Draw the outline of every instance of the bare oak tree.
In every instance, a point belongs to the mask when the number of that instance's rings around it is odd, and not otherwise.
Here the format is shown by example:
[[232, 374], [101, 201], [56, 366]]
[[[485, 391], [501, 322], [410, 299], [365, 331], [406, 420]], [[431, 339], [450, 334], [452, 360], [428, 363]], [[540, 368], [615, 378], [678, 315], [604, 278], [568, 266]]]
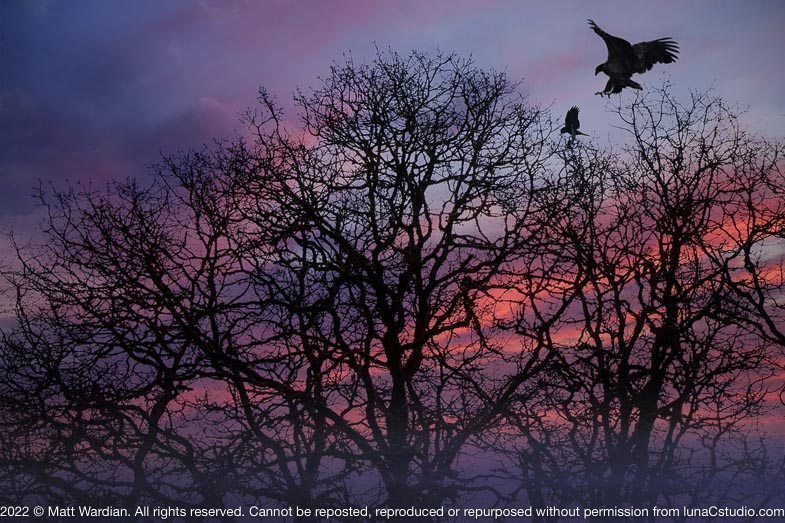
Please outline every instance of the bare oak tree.
[[[145, 504], [222, 508], [251, 503], [269, 508], [371, 506], [434, 508], [475, 495], [485, 503], [526, 502], [538, 506], [580, 503], [586, 506], [647, 505], [740, 498], [764, 505], [782, 494], [747, 479], [767, 478], [769, 487], [782, 480], [781, 450], [750, 429], [769, 403], [782, 356], [783, 224], [782, 146], [751, 137], [721, 100], [704, 94], [681, 106], [666, 89], [642, 96], [616, 110], [631, 139], [618, 153], [581, 145], [560, 149], [547, 113], [526, 103], [504, 73], [483, 71], [457, 56], [379, 53], [370, 64], [336, 63], [315, 90], [295, 94], [293, 121], [264, 90], [246, 120], [251, 136], [164, 159], [148, 188], [129, 180], [102, 191], [80, 188], [40, 194], [49, 213], [39, 243], [18, 246], [16, 263], [1, 271], [15, 304], [16, 324], [3, 331], [0, 359], [0, 496], [9, 502]], [[495, 457], [505, 466], [492, 471]]]
[[[282, 125], [282, 113], [263, 91], [260, 110], [248, 117], [255, 138], [170, 158], [158, 168], [158, 181], [148, 189], [128, 181], [103, 193], [87, 189], [42, 197], [51, 213], [40, 248], [19, 248], [19, 270], [4, 273], [16, 292], [19, 326], [5, 335], [3, 407], [8, 417], [7, 477], [25, 482], [15, 491], [74, 500], [98, 497], [128, 504], [149, 500], [222, 506], [234, 499], [266, 499], [269, 503], [338, 505], [360, 499], [392, 506], [435, 505], [471, 489], [485, 490], [459, 462], [471, 440], [500, 422], [517, 391], [547, 360], [545, 351], [511, 351], [496, 329], [497, 295], [517, 268], [536, 264], [543, 225], [560, 206], [549, 194], [551, 124], [542, 112], [527, 105], [503, 73], [485, 72], [453, 56], [379, 54], [371, 65], [336, 64], [320, 89], [296, 97], [304, 126], [298, 132]], [[352, 478], [354, 489], [340, 487]]]
[[[704, 502], [769, 503], [782, 484], [782, 449], [757, 435], [755, 419], [767, 405], [782, 348], [770, 343], [780, 319], [763, 310], [779, 303], [772, 297], [783, 291], [782, 225], [783, 195], [780, 162], [782, 145], [754, 138], [741, 128], [739, 118], [722, 100], [709, 94], [696, 95], [683, 106], [665, 87], [615, 108], [631, 142], [617, 154], [583, 148], [566, 160], [576, 183], [564, 185], [565, 198], [576, 202], [568, 212], [550, 224], [548, 232], [561, 259], [560, 270], [551, 277], [563, 283], [563, 294], [571, 300], [549, 334], [555, 359], [534, 391], [520, 405], [520, 416], [513, 421], [523, 436], [512, 456], [524, 478], [522, 486], [534, 503], [558, 505], [577, 502], [589, 506], [697, 506]], [[528, 337], [537, 332], [529, 322], [542, 323], [529, 311], [523, 309], [517, 330]], [[539, 296], [527, 293], [533, 308], [546, 301]]]
[[494, 289], [503, 289], [503, 276], [535, 255], [534, 245], [541, 241], [539, 227], [559, 207], [536, 194], [547, 189], [550, 125], [539, 111], [525, 105], [503, 73], [485, 73], [457, 57], [414, 54], [407, 58], [380, 55], [371, 66], [348, 63], [334, 67], [319, 89], [297, 97], [305, 127], [304, 136], [285, 134], [276, 106], [264, 92], [261, 99], [268, 112], [256, 116], [258, 157], [267, 159], [262, 176], [249, 181], [248, 219], [267, 234], [275, 251], [260, 253], [256, 281], [277, 297], [293, 324], [287, 326], [308, 358], [320, 360], [342, 396], [340, 401], [318, 406], [316, 412], [343, 436], [384, 487], [383, 501], [391, 506], [436, 505], [470, 487], [469, 478], [455, 467], [462, 450], [472, 438], [498, 422], [518, 387], [539, 369], [543, 354], [507, 351], [494, 334]]

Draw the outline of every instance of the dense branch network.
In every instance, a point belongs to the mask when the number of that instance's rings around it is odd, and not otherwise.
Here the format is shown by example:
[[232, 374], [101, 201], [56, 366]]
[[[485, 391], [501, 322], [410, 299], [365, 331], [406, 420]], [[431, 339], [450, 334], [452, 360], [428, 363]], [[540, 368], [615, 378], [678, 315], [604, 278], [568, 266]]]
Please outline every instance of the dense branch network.
[[[261, 500], [269, 506], [434, 505], [475, 496], [484, 503], [585, 504], [595, 506], [728, 499], [755, 479], [783, 479], [772, 442], [751, 437], [750, 427], [771, 402], [783, 348], [781, 243], [785, 218], [780, 145], [751, 137], [723, 101], [698, 94], [682, 106], [666, 88], [616, 108], [629, 145], [615, 152], [575, 143], [562, 150], [548, 113], [527, 104], [503, 73], [482, 71], [455, 56], [379, 54], [371, 64], [336, 63], [318, 88], [294, 97], [302, 124], [296, 131], [267, 92], [260, 92], [260, 108], [246, 117], [252, 137], [168, 158], [157, 169], [155, 183], [145, 188], [130, 180], [102, 192], [84, 189], [40, 193], [48, 214], [39, 246], [18, 246], [16, 262], [2, 273], [15, 299], [15, 326], [3, 331], [0, 365], [0, 481], [5, 499], [228, 506], [238, 500]], [[761, 488], [749, 498], [765, 504], [782, 494]]]

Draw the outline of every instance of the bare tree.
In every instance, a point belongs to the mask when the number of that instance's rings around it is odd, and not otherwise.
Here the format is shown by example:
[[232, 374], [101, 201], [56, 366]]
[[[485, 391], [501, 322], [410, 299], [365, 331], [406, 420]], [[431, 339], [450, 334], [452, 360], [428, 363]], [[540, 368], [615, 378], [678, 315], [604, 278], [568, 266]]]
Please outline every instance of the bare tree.
[[[287, 505], [299, 500], [302, 490], [314, 491], [312, 476], [293, 473], [292, 468], [317, 469], [323, 435], [310, 417], [301, 417], [302, 404], [284, 393], [302, 370], [280, 361], [265, 298], [258, 296], [248, 279], [243, 252], [233, 240], [242, 223], [229, 170], [236, 170], [234, 148], [229, 146], [214, 153], [194, 154], [162, 166], [158, 183], [142, 190], [133, 182], [118, 184], [105, 193], [89, 190], [41, 195], [50, 212], [41, 245], [19, 249], [19, 268], [4, 275], [16, 291], [18, 326], [4, 335], [0, 397], [4, 414], [3, 472], [19, 488], [3, 490], [9, 499], [20, 500], [23, 494], [74, 503], [93, 499], [129, 507], [141, 502], [218, 507], [250, 492]], [[272, 386], [255, 394], [269, 397], [254, 405], [234, 375], [223, 366], [222, 356], [255, 351], [255, 372], [269, 376]], [[177, 171], [175, 165], [199, 165], [199, 170]], [[313, 445], [312, 452], [302, 451], [301, 445]], [[300, 396], [312, 394], [308, 388], [297, 392]]]
[[[616, 107], [624, 129], [630, 133], [631, 144], [616, 155], [584, 148], [566, 160], [577, 182], [564, 188], [576, 205], [547, 231], [562, 261], [555, 279], [565, 283], [564, 293], [574, 300], [551, 330], [553, 364], [521, 408], [522, 415], [513, 421], [525, 438], [513, 455], [525, 478], [522, 487], [535, 502], [557, 504], [576, 501], [591, 506], [680, 506], [720, 500], [762, 504], [771, 500], [773, 484], [782, 483], [782, 449], [755, 435], [755, 420], [765, 407], [781, 350], [770, 343], [767, 324], [782, 325], [762, 310], [778, 305], [771, 297], [782, 291], [783, 252], [771, 246], [782, 239], [783, 174], [778, 164], [783, 146], [750, 137], [740, 126], [738, 117], [722, 100], [707, 94], [695, 96], [684, 106], [666, 88], [640, 96], [631, 104]], [[524, 310], [517, 330], [530, 336], [532, 314]], [[527, 293], [533, 307], [544, 302], [538, 295]]]
[[[579, 502], [587, 506], [648, 505], [743, 497], [763, 504], [780, 494], [773, 488], [747, 492], [745, 478], [782, 479], [781, 451], [747, 429], [767, 405], [782, 348], [782, 252], [771, 247], [783, 239], [782, 147], [748, 136], [723, 101], [704, 94], [681, 106], [665, 89], [616, 108], [632, 143], [618, 153], [581, 146], [559, 150], [548, 114], [527, 104], [503, 73], [483, 71], [456, 56], [379, 53], [370, 64], [336, 63], [318, 88], [295, 96], [298, 127], [263, 90], [260, 109], [247, 114], [251, 139], [223, 143], [163, 160], [149, 188], [128, 180], [103, 192], [85, 188], [40, 194], [49, 213], [39, 244], [18, 246], [16, 268], [1, 270], [15, 301], [16, 325], [3, 331], [0, 364], [0, 480], [6, 501], [41, 500], [64, 504], [98, 499], [125, 507], [143, 503], [222, 507], [251, 502], [270, 508], [372, 506], [429, 508], [473, 494], [492, 504], [512, 500], [517, 488], [533, 506]], [[489, 462], [504, 457], [501, 484]]]
[[357, 458], [366, 462], [384, 485], [383, 501], [392, 506], [438, 504], [470, 486], [455, 465], [467, 442], [497, 423], [517, 388], [540, 368], [544, 354], [506, 351], [493, 328], [494, 289], [502, 289], [504, 274], [534, 256], [541, 234], [536, 226], [558, 207], [535, 195], [546, 190], [550, 153], [545, 144], [552, 128], [540, 112], [525, 105], [503, 74], [479, 72], [471, 63], [449, 56], [430, 57], [416, 53], [406, 58], [379, 54], [372, 65], [343, 64], [335, 66], [320, 88], [309, 95], [297, 95], [305, 126], [304, 137], [286, 135], [276, 107], [264, 92], [261, 98], [268, 111], [254, 118], [265, 176], [249, 181], [249, 193], [270, 195], [260, 200], [252, 198], [247, 218], [269, 234], [276, 251], [262, 253], [256, 279], [277, 297], [297, 324], [289, 325], [308, 357], [330, 361], [333, 386], [343, 394], [341, 401], [317, 409], [355, 448]]
[[[265, 498], [269, 503], [341, 505], [356, 499], [396, 506], [435, 505], [470, 489], [484, 490], [458, 462], [472, 439], [499, 423], [520, 386], [537, 373], [547, 358], [546, 352], [509, 350], [495, 325], [497, 293], [505, 291], [510, 274], [537, 259], [542, 226], [560, 205], [548, 196], [551, 124], [542, 112], [527, 105], [503, 73], [479, 71], [471, 62], [449, 56], [379, 54], [371, 65], [336, 64], [320, 89], [295, 97], [305, 126], [296, 132], [281, 125], [281, 112], [263, 91], [261, 111], [248, 115], [255, 141], [230, 143], [165, 160], [151, 189], [130, 182], [114, 186], [106, 194], [90, 191], [55, 193], [40, 248], [19, 248], [19, 270], [4, 273], [16, 291], [19, 325], [5, 336], [3, 407], [8, 416], [7, 478], [26, 482], [16, 491], [73, 499], [98, 496], [129, 503], [144, 499], [221, 506], [233, 499]], [[350, 477], [355, 489], [340, 487]]]

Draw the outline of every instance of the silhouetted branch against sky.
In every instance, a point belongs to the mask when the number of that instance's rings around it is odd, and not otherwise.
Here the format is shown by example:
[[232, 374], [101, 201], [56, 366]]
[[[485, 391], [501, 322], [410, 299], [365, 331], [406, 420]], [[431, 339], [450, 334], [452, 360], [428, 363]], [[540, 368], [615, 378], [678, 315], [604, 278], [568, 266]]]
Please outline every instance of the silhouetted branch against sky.
[[[779, 184], [781, 144], [763, 142], [741, 129], [735, 113], [714, 93], [695, 95], [685, 104], [674, 99], [666, 85], [617, 108], [632, 141], [611, 168], [592, 160], [594, 153], [573, 160], [581, 165], [583, 192], [572, 213], [553, 223], [549, 236], [563, 241], [561, 272], [573, 275], [576, 306], [566, 310], [550, 335], [556, 345], [554, 364], [546, 373], [554, 387], [534, 401], [527, 395], [519, 410], [527, 417], [512, 422], [523, 427], [528, 440], [511, 459], [520, 461], [522, 484], [535, 499], [542, 499], [545, 491], [563, 504], [576, 497], [589, 505], [613, 505], [625, 501], [646, 505], [691, 491], [696, 496], [721, 496], [723, 484], [712, 485], [706, 453], [723, 453], [741, 469], [728, 464], [741, 476], [763, 473], [753, 466], [754, 454], [766, 452], [750, 444], [750, 455], [725, 450], [701, 445], [699, 440], [736, 432], [743, 442], [750, 427], [744, 420], [755, 418], [771, 399], [769, 387], [778, 385], [782, 344], [769, 344], [778, 334], [767, 329], [783, 321], [774, 295], [782, 292], [782, 254], [765, 246], [782, 242], [781, 213], [783, 197]], [[525, 333], [536, 332], [532, 313], [518, 327]]]
[[[5, 503], [88, 503], [228, 507], [239, 502], [271, 506], [435, 506], [452, 503], [612, 506], [716, 503], [782, 504], [782, 413], [775, 401], [782, 390], [785, 194], [781, 77], [782, 9], [777, 3], [749, 7], [690, 3], [671, 15], [667, 9], [611, 3], [589, 6], [450, 3], [374, 4], [138, 4], [102, 4], [2, 4], [0, 97], [0, 164], [5, 216], [16, 223], [0, 262], [3, 314], [0, 332], [0, 499]], [[593, 71], [608, 53], [585, 19], [636, 42], [671, 36], [681, 49], [665, 80], [656, 69], [633, 77], [642, 87], [600, 101]], [[564, 137], [558, 132], [570, 107], [580, 107], [582, 137]]]

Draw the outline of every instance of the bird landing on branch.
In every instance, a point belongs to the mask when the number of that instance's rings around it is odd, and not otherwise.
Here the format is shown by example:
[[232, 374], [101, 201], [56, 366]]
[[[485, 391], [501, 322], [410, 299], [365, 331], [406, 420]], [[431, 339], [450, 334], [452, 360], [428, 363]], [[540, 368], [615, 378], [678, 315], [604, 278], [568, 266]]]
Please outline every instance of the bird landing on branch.
[[605, 42], [608, 52], [607, 61], [597, 66], [595, 70], [595, 76], [601, 72], [605, 73], [609, 78], [604, 90], [594, 94], [602, 96], [619, 93], [626, 87], [639, 90], [643, 88], [636, 82], [630, 79], [633, 74], [641, 74], [651, 70], [655, 63], [672, 63], [676, 60], [679, 49], [678, 44], [671, 38], [661, 38], [656, 40], [640, 42], [633, 45], [621, 38], [608, 34], [597, 25], [593, 20], [589, 19], [589, 25]]
[[577, 135], [588, 136], [584, 133], [579, 131], [580, 125], [578, 116], [579, 114], [579, 107], [574, 106], [567, 111], [564, 127], [561, 129], [561, 133], [570, 133], [570, 139], [566, 147], [571, 148]]

